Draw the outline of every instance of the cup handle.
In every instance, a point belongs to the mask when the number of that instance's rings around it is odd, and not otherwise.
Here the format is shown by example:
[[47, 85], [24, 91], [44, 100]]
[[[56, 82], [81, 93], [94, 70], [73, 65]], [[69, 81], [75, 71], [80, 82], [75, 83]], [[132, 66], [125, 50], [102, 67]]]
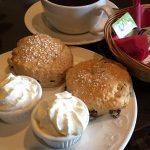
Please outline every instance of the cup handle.
[[[107, 17], [111, 16], [114, 12], [113, 8], [107, 5], [104, 5], [104, 6], [99, 6], [96, 8], [99, 16], [102, 13], [102, 16], [104, 12], [107, 15]], [[97, 27], [97, 28], [94, 27], [90, 30], [91, 33], [93, 33], [93, 34], [98, 34], [104, 31], [104, 28], [102, 29], [102, 28], [99, 28]], [[102, 12], [102, 11], [104, 11]]]

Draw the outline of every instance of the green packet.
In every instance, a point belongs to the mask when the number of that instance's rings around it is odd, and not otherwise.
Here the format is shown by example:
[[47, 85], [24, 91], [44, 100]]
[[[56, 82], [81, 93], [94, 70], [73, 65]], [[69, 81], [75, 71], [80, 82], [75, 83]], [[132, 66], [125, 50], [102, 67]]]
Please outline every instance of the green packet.
[[112, 24], [112, 27], [119, 38], [123, 38], [127, 36], [134, 28], [137, 28], [137, 26], [130, 14], [128, 12], [126, 13], [120, 18], [118, 20]]

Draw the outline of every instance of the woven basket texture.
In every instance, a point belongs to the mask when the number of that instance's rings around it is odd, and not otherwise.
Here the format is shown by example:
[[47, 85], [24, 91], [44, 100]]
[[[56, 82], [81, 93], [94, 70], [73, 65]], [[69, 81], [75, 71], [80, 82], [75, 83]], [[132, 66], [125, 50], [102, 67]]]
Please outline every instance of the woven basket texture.
[[[128, 7], [126, 8], [120, 9], [115, 11], [115, 13], [109, 17], [105, 25], [104, 30], [104, 34], [105, 38], [110, 50], [116, 58], [119, 61], [126, 66], [131, 74], [141, 80], [146, 82], [150, 82], [150, 67], [132, 58], [119, 48], [114, 41], [113, 38], [114, 33], [112, 28], [112, 24], [123, 15], [127, 12], [129, 12], [132, 7]], [[143, 4], [144, 8], [150, 8], [150, 4]]]

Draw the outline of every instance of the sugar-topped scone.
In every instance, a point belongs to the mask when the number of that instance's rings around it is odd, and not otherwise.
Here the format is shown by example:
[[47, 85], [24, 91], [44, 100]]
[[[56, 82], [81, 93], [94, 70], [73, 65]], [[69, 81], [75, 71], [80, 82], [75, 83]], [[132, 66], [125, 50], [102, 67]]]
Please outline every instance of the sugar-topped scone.
[[129, 103], [130, 95], [131, 97], [132, 86], [132, 82], [130, 76], [125, 67], [124, 67], [120, 64], [109, 59], [94, 59], [79, 63], [69, 70], [66, 76], [66, 82], [67, 90], [73, 94], [74, 96], [78, 97], [83, 100], [88, 107], [91, 116], [95, 117], [106, 113], [112, 110], [117, 110], [125, 106]]
[[73, 57], [70, 48], [64, 44], [61, 40], [54, 38], [51, 37], [45, 34], [35, 34], [37, 35], [33, 35], [25, 37], [19, 40], [17, 44], [17, 47], [12, 50], [12, 56], [8, 61], [9, 64], [12, 68], [15, 73], [21, 75], [26, 75], [34, 78], [39, 81], [43, 88], [44, 87], [53, 87], [57, 86], [63, 82], [65, 78], [66, 72], [73, 64]]

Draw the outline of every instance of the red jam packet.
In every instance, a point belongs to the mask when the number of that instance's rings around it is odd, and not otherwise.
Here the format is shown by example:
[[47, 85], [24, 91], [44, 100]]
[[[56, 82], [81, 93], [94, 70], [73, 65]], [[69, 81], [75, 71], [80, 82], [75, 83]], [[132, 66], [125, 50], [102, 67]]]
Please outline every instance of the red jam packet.
[[130, 15], [131, 14], [139, 29], [142, 28], [150, 26], [150, 8], [143, 7], [143, 5], [141, 5], [141, 0], [133, 0], [133, 6], [130, 11]]
[[122, 39], [114, 38], [114, 40], [119, 48], [125, 52], [127, 54], [133, 58], [140, 61], [144, 60], [148, 55], [149, 54], [148, 47], [148, 40], [146, 35], [144, 34], [142, 35], [134, 35], [129, 37], [123, 38]]
[[141, 6], [141, 1], [139, 0], [133, 0], [133, 9], [132, 7], [130, 12], [132, 16], [138, 27], [139, 28], [141, 28], [142, 17], [144, 9], [142, 5]]

